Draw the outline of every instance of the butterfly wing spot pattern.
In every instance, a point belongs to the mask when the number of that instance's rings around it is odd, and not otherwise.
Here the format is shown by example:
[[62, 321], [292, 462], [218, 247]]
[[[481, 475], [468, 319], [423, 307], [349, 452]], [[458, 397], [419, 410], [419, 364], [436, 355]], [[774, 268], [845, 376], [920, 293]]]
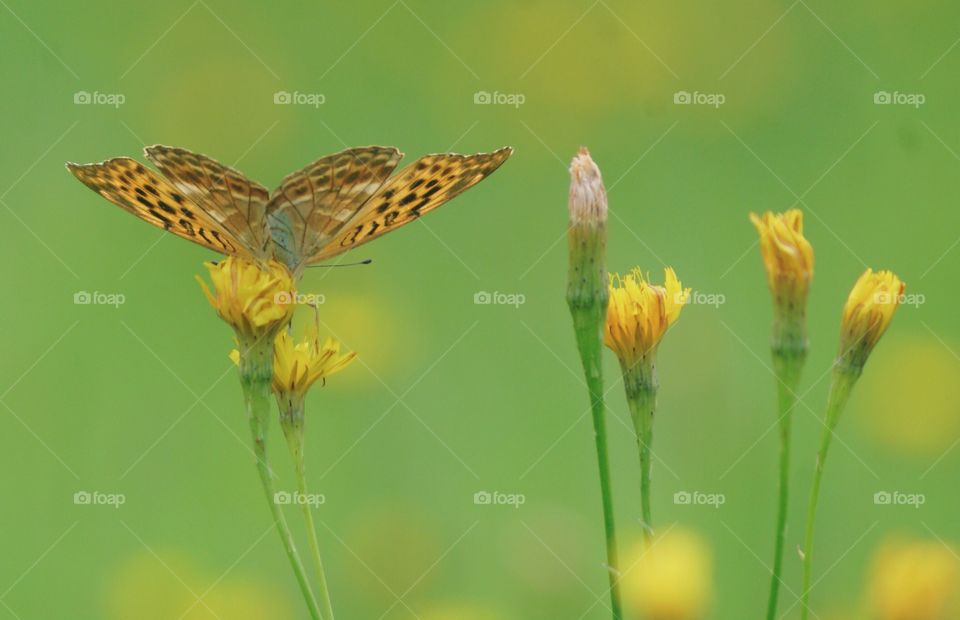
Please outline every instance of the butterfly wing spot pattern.
[[238, 255], [259, 261], [276, 256], [295, 272], [307, 265], [335, 256], [413, 221], [445, 203], [490, 175], [513, 153], [510, 147], [476, 155], [438, 154], [424, 156], [389, 178], [403, 155], [395, 148], [371, 146], [348, 149], [322, 158], [285, 178], [279, 188], [270, 193], [237, 171], [207, 157], [179, 148], [156, 146], [146, 148], [146, 156], [160, 169], [163, 177], [130, 158], [115, 158], [101, 163], [84, 165], [66, 164], [73, 175], [104, 198], [153, 225], [226, 255]]
[[190, 200], [161, 177], [141, 164], [129, 158], [116, 158], [97, 164], [80, 165], [68, 163], [67, 168], [80, 181], [111, 202], [153, 225], [223, 254], [243, 254], [242, 246], [216, 222], [211, 219]]
[[333, 256], [376, 238], [416, 219], [447, 202], [490, 175], [513, 153], [509, 146], [492, 153], [471, 155], [439, 154], [425, 156], [404, 169], [392, 179], [365, 205], [363, 209], [347, 226], [347, 230], [317, 256], [318, 260]]
[[252, 254], [262, 257], [269, 257], [271, 241], [265, 218], [266, 208], [269, 195], [265, 188], [247, 178], [239, 172], [205, 156], [182, 149], [156, 145], [145, 149], [146, 156], [175, 187], [250, 249]]

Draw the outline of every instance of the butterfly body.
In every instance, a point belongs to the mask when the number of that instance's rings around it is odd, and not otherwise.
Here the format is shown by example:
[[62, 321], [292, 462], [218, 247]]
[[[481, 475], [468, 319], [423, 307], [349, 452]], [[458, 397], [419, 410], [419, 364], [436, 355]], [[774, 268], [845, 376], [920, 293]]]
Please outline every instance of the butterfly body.
[[94, 164], [66, 166], [80, 181], [121, 208], [154, 225], [220, 253], [241, 256], [261, 262], [276, 257], [298, 275], [304, 267], [335, 256], [407, 224], [452, 199], [496, 170], [513, 152], [509, 147], [477, 155], [438, 154], [424, 156], [391, 176], [403, 156], [397, 148], [377, 146], [352, 148], [321, 158], [284, 178], [279, 187], [271, 192], [234, 169], [205, 156], [182, 149], [158, 145], [145, 148], [145, 156], [159, 169], [160, 175], [131, 158], [117, 158]]

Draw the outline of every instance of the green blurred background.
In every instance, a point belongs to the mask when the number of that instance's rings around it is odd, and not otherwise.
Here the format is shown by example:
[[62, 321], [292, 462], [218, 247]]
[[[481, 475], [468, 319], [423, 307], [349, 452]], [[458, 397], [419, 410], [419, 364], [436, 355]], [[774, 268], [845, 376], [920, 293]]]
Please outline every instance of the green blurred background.
[[[0, 220], [4, 229], [0, 444], [4, 462], [0, 618], [301, 618], [305, 613], [258, 487], [236, 375], [227, 358], [232, 335], [209, 308], [193, 278], [213, 254], [137, 221], [77, 183], [62, 164], [140, 155], [145, 144], [161, 143], [203, 151], [272, 188], [288, 172], [350, 145], [395, 144], [412, 158], [436, 151], [479, 152], [511, 144], [517, 152], [494, 176], [428, 218], [342, 258], [374, 258], [372, 267], [310, 271], [301, 289], [325, 295], [322, 321], [363, 360], [310, 394], [308, 460], [313, 486], [327, 498], [317, 515], [336, 608], [342, 618], [608, 619], [593, 434], [565, 302], [567, 164], [579, 145], [587, 145], [604, 173], [611, 206], [609, 267], [621, 271], [638, 264], [659, 282], [664, 264], [674, 266], [684, 284], [725, 303], [688, 306], [661, 348], [659, 411], [655, 429], [654, 520], [693, 529], [710, 544], [716, 578], [711, 618], [758, 618], [764, 608], [772, 550], [777, 443], [768, 348], [770, 302], [749, 211], [802, 207], [818, 263], [809, 308], [811, 351], [795, 425], [794, 489], [782, 611], [800, 589], [796, 555], [842, 302], [865, 267], [895, 269], [919, 302], [902, 308], [870, 363], [839, 430], [821, 498], [813, 602], [822, 618], [867, 617], [864, 585], [874, 551], [890, 536], [906, 536], [951, 545], [957, 538], [960, 339], [956, 319], [960, 213], [954, 208], [960, 160], [958, 5], [941, 0], [834, 3], [819, 0], [722, 2], [610, 0], [458, 3], [424, 0], [329, 3], [237, 1], [39, 3], [1, 0]], [[612, 356], [606, 358], [617, 516], [625, 555], [639, 532], [638, 472], [633, 436]], [[925, 494], [922, 507], [874, 505], [873, 494], [881, 491]], [[124, 495], [122, 507], [75, 505], [73, 495], [81, 491]], [[721, 508], [674, 504], [681, 491], [725, 494]], [[520, 508], [474, 504], [481, 491], [525, 494]], [[677, 91], [723, 94], [722, 106], [674, 104]], [[122, 294], [121, 306], [73, 304], [78, 291]], [[272, 448], [282, 489], [294, 484], [278, 430]], [[874, 104], [878, 91], [924, 95], [922, 106]], [[323, 105], [276, 105], [278, 91], [324, 95]], [[482, 291], [524, 295], [519, 306], [474, 304]], [[477, 92], [521, 94], [523, 105], [474, 104]], [[122, 106], [98, 104], [104, 94], [122, 94]], [[80, 91], [97, 94], [90, 105], [73, 103]]]

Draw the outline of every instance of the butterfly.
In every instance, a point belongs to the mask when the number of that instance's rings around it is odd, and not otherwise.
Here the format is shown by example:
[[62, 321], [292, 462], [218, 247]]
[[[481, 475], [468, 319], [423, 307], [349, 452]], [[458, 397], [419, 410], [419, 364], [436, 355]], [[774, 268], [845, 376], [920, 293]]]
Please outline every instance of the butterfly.
[[159, 174], [131, 158], [121, 157], [86, 165], [67, 163], [67, 169], [80, 181], [111, 202], [151, 224], [217, 252], [263, 262], [275, 257], [297, 275], [306, 267], [338, 255], [411, 222], [462, 193], [494, 172], [513, 152], [508, 146], [491, 153], [463, 155], [449, 153], [425, 155], [391, 176], [404, 154], [394, 147], [375, 146], [352, 148], [323, 157], [286, 177], [272, 192], [230, 167], [201, 154], [179, 148], [157, 145], [145, 148], [145, 157], [157, 167]]

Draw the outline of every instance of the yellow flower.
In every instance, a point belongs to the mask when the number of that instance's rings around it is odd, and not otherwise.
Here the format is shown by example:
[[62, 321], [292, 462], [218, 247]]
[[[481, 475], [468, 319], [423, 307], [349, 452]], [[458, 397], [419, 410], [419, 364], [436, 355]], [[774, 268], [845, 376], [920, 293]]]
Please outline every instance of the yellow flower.
[[802, 312], [813, 273], [814, 259], [812, 247], [803, 235], [803, 213], [796, 209], [790, 209], [783, 213], [777, 214], [768, 211], [761, 216], [751, 213], [750, 218], [760, 236], [761, 251], [767, 273], [769, 286], [779, 307], [785, 309], [792, 307]]
[[665, 286], [652, 285], [646, 281], [638, 267], [626, 275], [610, 274], [609, 297], [604, 337], [605, 344], [618, 355], [623, 365], [629, 368], [653, 353], [666, 331], [677, 319], [690, 294], [690, 289], [683, 289], [672, 268], [665, 268]]
[[341, 343], [329, 337], [321, 344], [319, 336], [315, 327], [311, 327], [303, 341], [295, 342], [285, 329], [277, 335], [274, 346], [274, 363], [273, 390], [279, 396], [289, 395], [301, 398], [314, 383], [345, 368], [357, 357], [355, 352], [340, 354]]
[[291, 319], [294, 308], [295, 289], [291, 274], [284, 265], [272, 260], [262, 266], [239, 257], [229, 257], [222, 261], [205, 263], [213, 285], [213, 293], [198, 275], [197, 279], [207, 299], [222, 319], [232, 326], [245, 346], [262, 337], [270, 335]]
[[859, 278], [849, 295], [843, 310], [841, 333], [840, 358], [847, 369], [859, 372], [873, 348], [887, 328], [903, 296], [905, 285], [896, 275], [889, 271], [874, 272], [868, 268]]
[[[340, 354], [341, 342], [329, 337], [321, 344], [316, 328], [311, 327], [303, 340], [296, 343], [286, 330], [281, 330], [274, 340], [272, 389], [277, 397], [283, 400], [294, 398], [301, 401], [308, 390], [315, 382], [346, 368], [356, 357], [356, 352]], [[228, 356], [235, 364], [239, 364], [240, 354], [235, 348]]]
[[918, 541], [894, 540], [885, 542], [880, 548], [873, 561], [867, 591], [868, 603], [873, 613], [869, 616], [878, 620], [944, 620], [957, 617], [960, 587], [960, 564], [950, 547], [938, 541]]
[[697, 620], [705, 616], [713, 594], [712, 558], [707, 544], [694, 532], [675, 526], [653, 538], [650, 544], [638, 544], [628, 556], [626, 566], [630, 567], [626, 571], [621, 582], [626, 609], [637, 617], [649, 620]]

